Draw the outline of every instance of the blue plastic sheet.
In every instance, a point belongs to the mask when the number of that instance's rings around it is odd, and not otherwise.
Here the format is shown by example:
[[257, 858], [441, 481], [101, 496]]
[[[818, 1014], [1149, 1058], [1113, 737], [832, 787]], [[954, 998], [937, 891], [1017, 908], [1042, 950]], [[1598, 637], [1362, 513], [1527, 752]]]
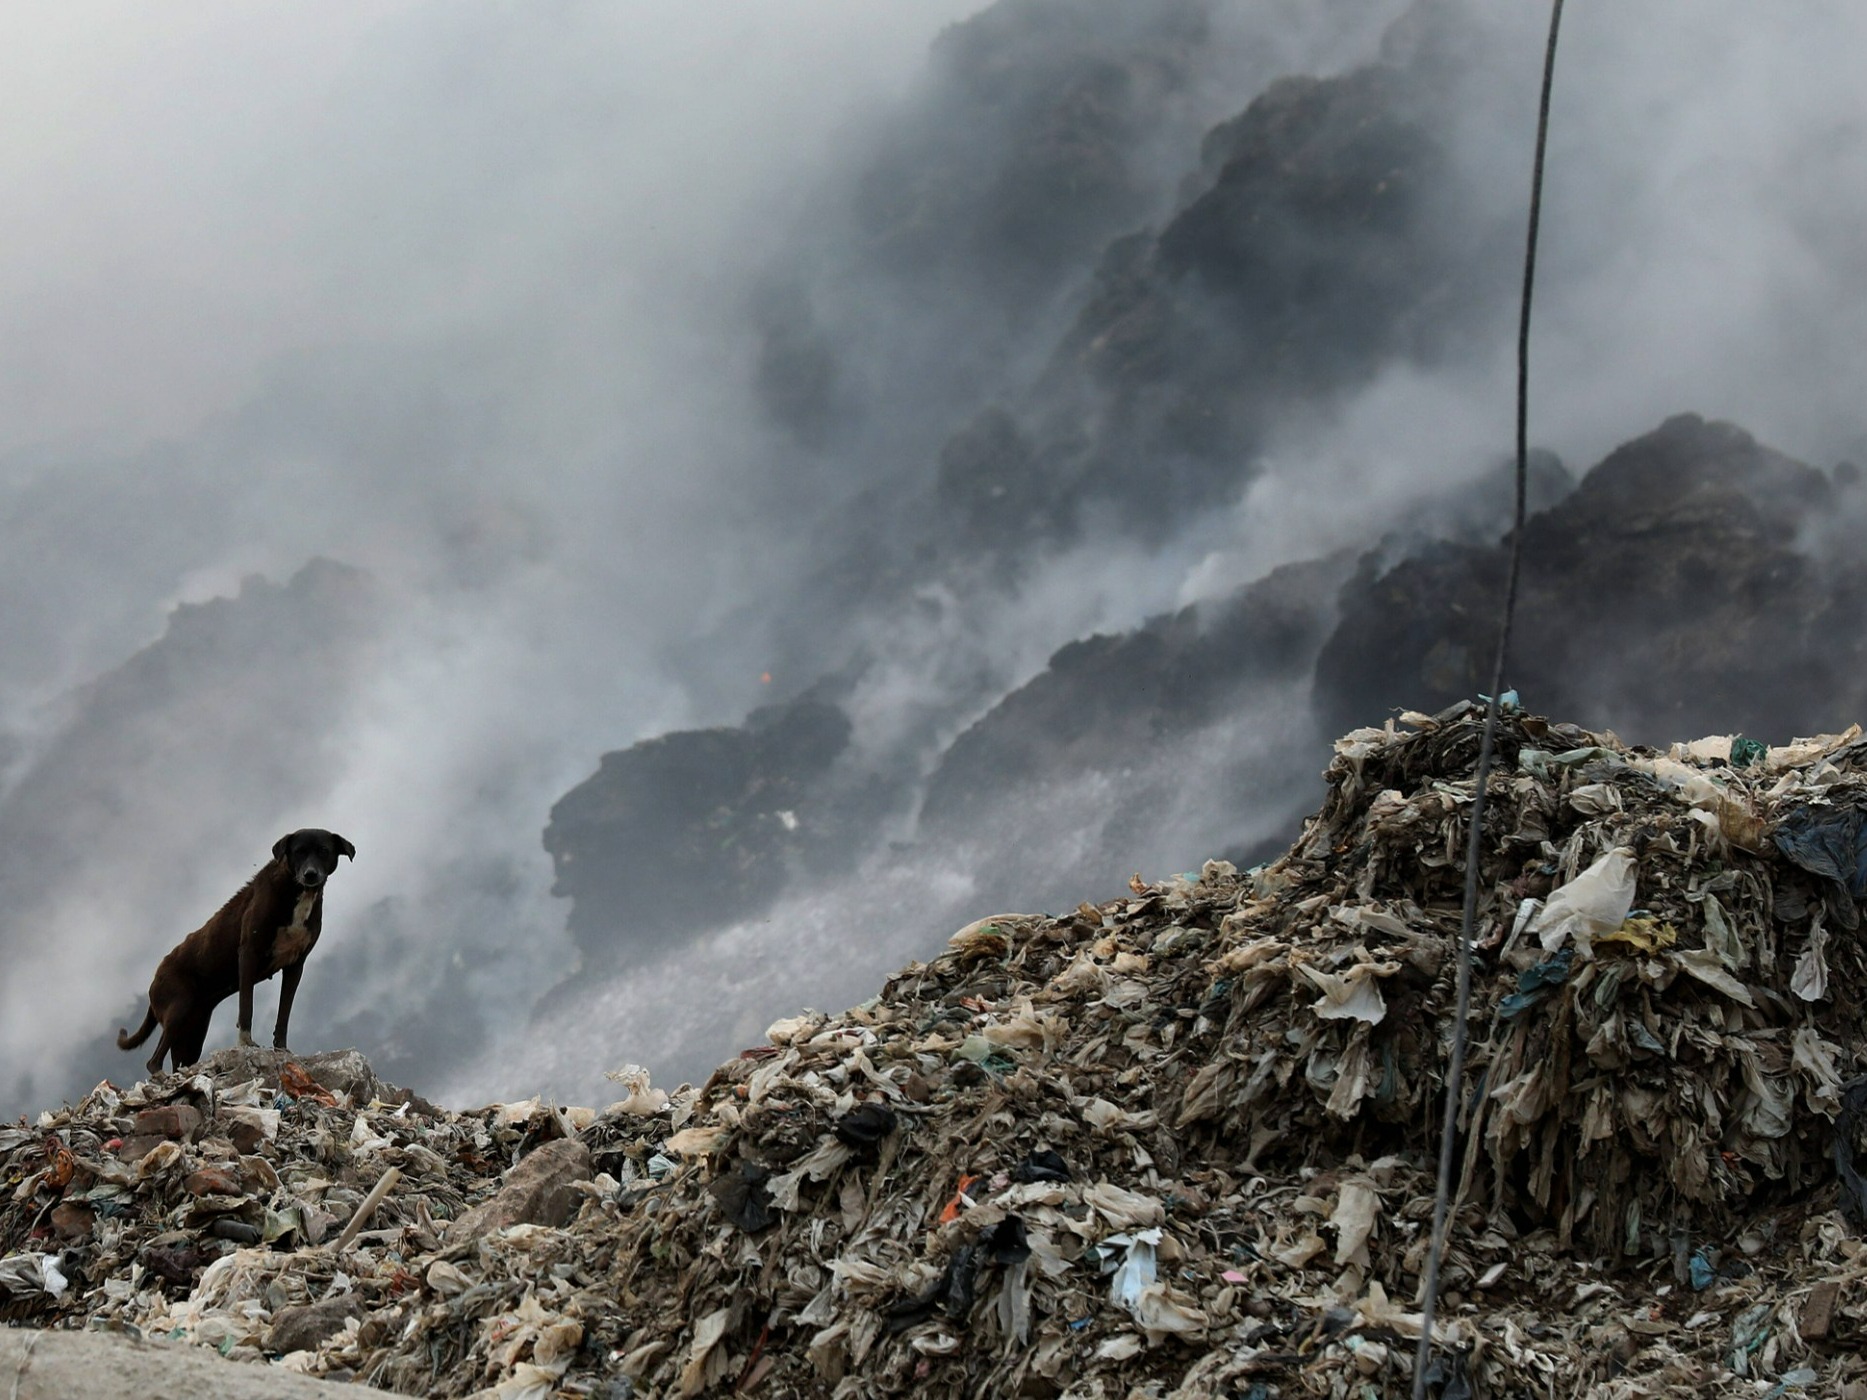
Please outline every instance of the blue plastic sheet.
[[1833, 806], [1801, 805], [1780, 817], [1771, 835], [1778, 850], [1794, 864], [1833, 883], [1828, 903], [1840, 924], [1851, 930], [1860, 925], [1856, 902], [1867, 896], [1867, 814], [1858, 802]]
[[1850, 1081], [1842, 1088], [1840, 1109], [1835, 1122], [1832, 1143], [1833, 1162], [1840, 1182], [1839, 1205], [1843, 1215], [1857, 1230], [1867, 1226], [1867, 1180], [1857, 1168], [1854, 1159], [1854, 1142], [1856, 1125], [1867, 1110], [1867, 1076]]
[[1518, 975], [1518, 991], [1499, 1000], [1499, 1015], [1506, 1020], [1513, 1019], [1545, 999], [1553, 989], [1567, 981], [1574, 958], [1574, 948], [1566, 946]]

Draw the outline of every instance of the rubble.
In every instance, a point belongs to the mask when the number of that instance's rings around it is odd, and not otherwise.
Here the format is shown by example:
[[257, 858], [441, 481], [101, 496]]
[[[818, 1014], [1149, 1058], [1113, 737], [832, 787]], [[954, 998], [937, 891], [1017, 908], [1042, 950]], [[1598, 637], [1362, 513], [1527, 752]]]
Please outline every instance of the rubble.
[[496, 1194], [467, 1211], [447, 1227], [446, 1236], [449, 1240], [471, 1239], [477, 1235], [522, 1224], [560, 1226], [573, 1215], [580, 1200], [574, 1187], [591, 1179], [590, 1152], [580, 1141], [562, 1139], [544, 1144], [515, 1165]]
[[[1245, 873], [1223, 862], [1064, 914], [985, 917], [842, 1016], [790, 1016], [701, 1085], [662, 1093], [634, 1068], [617, 1074], [626, 1096], [601, 1112], [530, 1101], [453, 1114], [381, 1085], [354, 1054], [297, 1061], [248, 1050], [0, 1130], [0, 1308], [11, 1321], [163, 1339], [329, 1379], [438, 1396], [1005, 1396], [1219, 1400], [1403, 1395], [1409, 1387], [1426, 1244], [1480, 712], [1467, 703], [1339, 740], [1323, 806], [1283, 857]], [[1867, 963], [1854, 936], [1857, 811], [1867, 799], [1867, 742], [1858, 731], [1773, 748], [1728, 735], [1658, 751], [1512, 711], [1505, 718], [1487, 813], [1461, 1147], [1431, 1386], [1437, 1396], [1867, 1396], [1867, 1254], [1858, 1235]]]

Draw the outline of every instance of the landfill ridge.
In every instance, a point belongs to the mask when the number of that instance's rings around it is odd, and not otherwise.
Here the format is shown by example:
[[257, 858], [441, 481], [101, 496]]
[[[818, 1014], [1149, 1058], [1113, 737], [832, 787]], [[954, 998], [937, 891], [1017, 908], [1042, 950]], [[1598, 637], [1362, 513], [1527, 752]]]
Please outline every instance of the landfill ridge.
[[[1483, 713], [1468, 703], [1338, 740], [1323, 805], [1285, 856], [1243, 874], [1224, 862], [1065, 914], [981, 918], [849, 1012], [791, 1016], [699, 1086], [664, 1093], [634, 1066], [616, 1072], [625, 1097], [600, 1111], [531, 1100], [453, 1113], [377, 1081], [362, 1057], [239, 1050], [0, 1129], [0, 1319], [30, 1327], [104, 1330], [407, 1394], [498, 1397], [899, 1396], [1234, 1399], [1407, 1395], [1434, 1192], [1438, 1110], [1450, 1045], [1465, 841]], [[1867, 894], [1867, 742], [1858, 731], [1775, 747], [1727, 735], [1657, 751], [1514, 711], [1505, 714], [1486, 814], [1459, 1161], [1429, 1391], [1434, 1396], [1832, 1396], [1867, 1400], [1867, 1181], [1856, 1168], [1865, 1080], [1860, 899]]]

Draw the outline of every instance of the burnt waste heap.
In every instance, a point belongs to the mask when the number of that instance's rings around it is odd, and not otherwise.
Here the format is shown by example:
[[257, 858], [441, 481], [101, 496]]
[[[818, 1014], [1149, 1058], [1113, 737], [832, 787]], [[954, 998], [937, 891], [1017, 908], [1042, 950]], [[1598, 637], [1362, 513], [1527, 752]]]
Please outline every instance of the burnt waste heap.
[[[625, 1097], [598, 1112], [527, 1100], [456, 1114], [379, 1083], [353, 1052], [298, 1061], [248, 1050], [0, 1129], [0, 1310], [16, 1325], [116, 1333], [151, 1375], [191, 1346], [310, 1377], [439, 1396], [939, 1395], [1253, 1397], [1402, 1395], [1409, 1384], [1459, 922], [1463, 825], [1471, 800], [1481, 712], [1464, 704], [1339, 739], [1323, 805], [1282, 857], [1245, 873], [1224, 862], [1064, 914], [984, 917], [846, 1013], [789, 1016], [700, 1085], [662, 1092], [638, 1069], [617, 1072]], [[1867, 1395], [1861, 1238], [1867, 1191], [1856, 1164], [1866, 966], [1858, 901], [1867, 890], [1867, 742], [1857, 730], [1777, 747], [1726, 735], [1656, 750], [1514, 711], [1506, 716], [1487, 829], [1460, 1162], [1433, 1394]], [[71, 1342], [32, 1361], [49, 1386]], [[33, 1333], [0, 1334], [13, 1359]]]

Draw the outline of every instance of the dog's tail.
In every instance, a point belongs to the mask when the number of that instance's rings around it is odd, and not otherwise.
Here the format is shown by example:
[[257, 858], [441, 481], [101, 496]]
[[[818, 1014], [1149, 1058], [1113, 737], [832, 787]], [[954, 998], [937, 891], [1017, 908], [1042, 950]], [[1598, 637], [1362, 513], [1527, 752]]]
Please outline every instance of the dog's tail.
[[158, 1023], [158, 1019], [152, 1006], [148, 1011], [141, 1026], [133, 1035], [126, 1030], [120, 1029], [117, 1039], [118, 1048], [126, 1051], [137, 1048], [145, 1041]]

